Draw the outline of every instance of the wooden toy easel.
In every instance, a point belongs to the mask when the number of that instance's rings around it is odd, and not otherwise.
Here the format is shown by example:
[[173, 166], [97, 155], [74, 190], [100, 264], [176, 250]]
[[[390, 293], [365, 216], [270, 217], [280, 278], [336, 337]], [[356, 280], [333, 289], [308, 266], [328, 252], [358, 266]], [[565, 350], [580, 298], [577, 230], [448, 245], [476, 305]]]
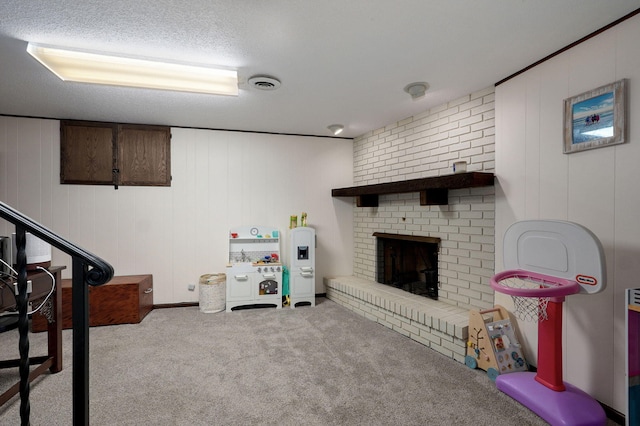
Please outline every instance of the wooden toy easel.
[[487, 372], [488, 376], [493, 380], [501, 374], [519, 371], [527, 371], [528, 366], [523, 356], [521, 346], [518, 341], [515, 327], [511, 322], [508, 311], [500, 305], [496, 305], [492, 309], [480, 311], [470, 311], [469, 328], [469, 338], [467, 344], [467, 353], [465, 359], [465, 364], [472, 369], [479, 368]]

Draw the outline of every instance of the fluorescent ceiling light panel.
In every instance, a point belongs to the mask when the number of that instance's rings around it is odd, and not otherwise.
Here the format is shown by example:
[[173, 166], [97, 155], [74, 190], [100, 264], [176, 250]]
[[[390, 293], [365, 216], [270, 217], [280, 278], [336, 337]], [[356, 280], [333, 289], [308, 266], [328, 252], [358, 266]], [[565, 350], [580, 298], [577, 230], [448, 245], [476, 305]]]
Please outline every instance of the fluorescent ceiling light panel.
[[63, 81], [70, 81], [99, 84], [212, 94], [238, 96], [238, 90], [237, 71], [171, 63], [98, 54], [38, 45], [29, 43], [26, 51]]

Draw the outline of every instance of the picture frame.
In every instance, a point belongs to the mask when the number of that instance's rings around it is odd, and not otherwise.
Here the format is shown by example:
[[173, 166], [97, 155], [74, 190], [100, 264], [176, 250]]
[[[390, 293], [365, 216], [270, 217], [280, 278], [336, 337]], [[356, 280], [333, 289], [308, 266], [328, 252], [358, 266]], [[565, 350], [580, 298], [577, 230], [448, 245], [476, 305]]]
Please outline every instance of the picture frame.
[[615, 82], [566, 99], [564, 101], [564, 141], [563, 152], [566, 154], [618, 144], [626, 143], [626, 106], [627, 78]]

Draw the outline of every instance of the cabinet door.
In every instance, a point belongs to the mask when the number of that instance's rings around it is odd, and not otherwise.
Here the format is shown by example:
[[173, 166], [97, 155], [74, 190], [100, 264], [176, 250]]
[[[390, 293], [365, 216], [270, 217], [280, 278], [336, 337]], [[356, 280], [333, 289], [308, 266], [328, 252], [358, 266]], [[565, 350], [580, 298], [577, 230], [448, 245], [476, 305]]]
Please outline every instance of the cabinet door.
[[116, 137], [116, 126], [104, 123], [61, 121], [61, 156], [60, 181], [64, 184], [113, 184], [114, 152]]
[[227, 297], [229, 301], [238, 301], [253, 300], [255, 291], [253, 289], [253, 281], [250, 274], [227, 274]]
[[165, 126], [129, 125], [122, 124], [65, 120], [61, 122], [61, 184], [94, 184], [156, 186], [171, 186], [170, 146], [170, 128]]
[[170, 128], [162, 126], [119, 125], [118, 141], [119, 185], [171, 186], [170, 164]]
[[290, 293], [292, 297], [301, 296], [307, 296], [315, 294], [315, 278], [313, 272], [309, 273], [302, 273], [298, 271], [298, 272], [291, 274], [290, 281], [290, 287], [291, 285]]

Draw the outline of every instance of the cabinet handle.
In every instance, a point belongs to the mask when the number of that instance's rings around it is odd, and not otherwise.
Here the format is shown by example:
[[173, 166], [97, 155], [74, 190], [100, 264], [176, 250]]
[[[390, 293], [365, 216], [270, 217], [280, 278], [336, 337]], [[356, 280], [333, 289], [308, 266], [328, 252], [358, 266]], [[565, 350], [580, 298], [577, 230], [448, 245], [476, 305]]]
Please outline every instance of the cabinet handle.
[[248, 280], [248, 275], [234, 275], [235, 279], [239, 281], [244, 281]]
[[302, 271], [301, 274], [301, 276], [306, 277], [311, 277], [313, 276], [313, 272], [308, 272]]
[[311, 267], [302, 267], [300, 268], [301, 272], [305, 273], [309, 273], [313, 272], [313, 268]]
[[144, 293], [144, 294], [148, 294], [152, 292], [153, 290], [153, 288], [149, 288], [145, 290]]

